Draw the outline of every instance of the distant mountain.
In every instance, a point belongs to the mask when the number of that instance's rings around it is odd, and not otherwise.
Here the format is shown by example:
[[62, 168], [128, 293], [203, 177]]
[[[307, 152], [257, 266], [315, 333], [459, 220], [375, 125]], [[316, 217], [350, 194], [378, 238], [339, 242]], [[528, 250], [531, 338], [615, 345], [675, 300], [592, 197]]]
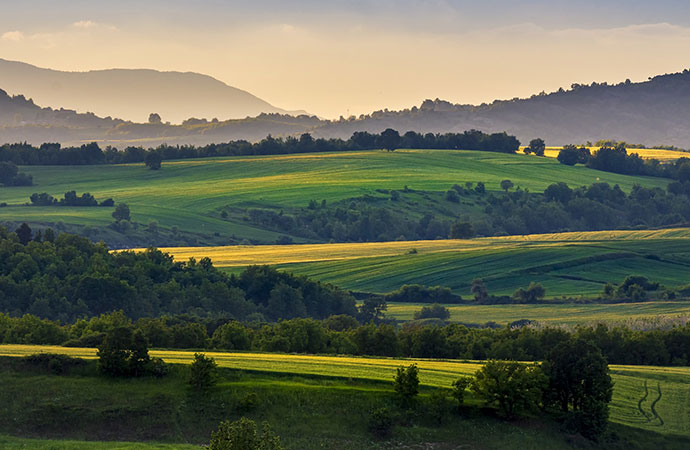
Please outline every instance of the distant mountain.
[[690, 71], [686, 70], [681, 73], [657, 76], [646, 82], [634, 83], [627, 81], [614, 85], [594, 83], [590, 85], [573, 85], [570, 90], [562, 90], [549, 94], [544, 93], [525, 99], [501, 100], [479, 106], [454, 104], [441, 100], [426, 100], [421, 106], [401, 111], [378, 111], [354, 121], [331, 122], [318, 130], [318, 135], [345, 137], [356, 131], [378, 131], [390, 127], [401, 131], [412, 130], [419, 132], [455, 132], [474, 129], [490, 132], [505, 131], [516, 136], [524, 143], [535, 137], [543, 137], [551, 146], [610, 138], [635, 143], [676, 145], [685, 148], [690, 147]]
[[227, 85], [209, 76], [196, 73], [162, 72], [151, 70], [140, 70], [118, 69], [83, 72], [65, 72], [40, 68], [28, 64], [0, 59], [0, 87], [11, 94], [21, 94], [31, 98], [38, 104], [55, 108], [65, 107], [82, 112], [92, 112], [103, 117], [110, 116], [140, 122], [146, 121], [150, 113], [158, 113], [164, 121], [179, 123], [191, 117], [217, 118], [221, 120], [241, 118], [267, 113], [282, 113], [286, 112], [247, 92]]
[[[28, 141], [35, 144], [58, 141], [70, 145], [87, 141], [97, 141], [105, 145], [123, 146], [132, 145], [154, 146], [161, 143], [178, 144], [204, 144], [240, 139], [256, 141], [270, 134], [274, 136], [296, 136], [307, 131], [317, 137], [333, 137], [348, 138], [355, 131], [379, 132], [391, 127], [403, 133], [409, 130], [426, 133], [460, 132], [474, 128], [488, 133], [505, 131], [518, 137], [525, 145], [532, 138], [541, 137], [550, 145], [576, 144], [603, 139], [613, 139], [650, 145], [673, 145], [685, 148], [690, 147], [690, 71], [658, 76], [641, 83], [573, 85], [570, 90], [561, 90], [550, 94], [542, 93], [526, 99], [501, 100], [479, 106], [454, 104], [441, 100], [425, 100], [421, 106], [399, 111], [379, 111], [356, 118], [328, 121], [313, 116], [278, 113], [262, 113], [250, 118], [226, 120], [187, 120], [180, 125], [137, 123], [65, 110], [42, 109], [22, 96], [0, 95], [0, 142]], [[190, 113], [181, 116], [214, 117], [212, 113]], [[159, 108], [151, 107], [143, 110], [166, 114]], [[0, 68], [0, 88], [2, 75]]]

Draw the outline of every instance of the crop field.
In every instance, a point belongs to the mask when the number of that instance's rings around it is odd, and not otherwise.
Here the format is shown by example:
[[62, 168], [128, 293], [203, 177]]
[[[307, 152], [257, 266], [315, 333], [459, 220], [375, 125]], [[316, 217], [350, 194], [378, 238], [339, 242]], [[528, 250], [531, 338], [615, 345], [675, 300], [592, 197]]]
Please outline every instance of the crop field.
[[690, 266], [690, 229], [668, 229], [662, 230], [583, 232], [454, 240], [297, 245], [164, 248], [178, 259], [210, 257], [216, 266], [236, 271], [249, 264], [267, 264], [356, 291], [386, 293], [405, 284], [441, 285], [449, 287], [461, 295], [468, 295], [473, 278], [483, 278], [491, 293], [508, 294], [532, 281], [542, 283], [547, 290], [547, 297], [599, 295], [606, 282], [621, 282], [627, 275], [642, 274], [669, 287], [687, 285]]
[[[421, 385], [448, 388], [458, 376], [472, 374], [481, 366], [481, 362], [473, 362], [449, 360], [428, 360], [301, 355], [285, 354], [206, 352], [215, 359], [219, 366], [249, 371], [316, 376], [346, 380], [351, 379], [361, 379], [379, 381], [391, 381], [398, 366], [418, 363]], [[627, 366], [611, 365], [611, 372], [615, 383], [611, 414], [612, 421], [631, 426], [658, 432], [690, 436], [690, 410], [686, 407], [690, 399], [690, 368], [671, 368], [647, 366]], [[67, 354], [76, 357], [95, 358], [95, 349], [16, 345], [0, 345], [0, 356], [24, 356], [40, 352]], [[150, 351], [151, 356], [162, 357], [166, 362], [187, 364], [193, 360], [193, 351]]]
[[25, 450], [29, 449], [36, 450], [190, 450], [194, 449], [198, 450], [203, 447], [183, 444], [166, 444], [146, 443], [124, 442], [105, 442], [62, 440], [36, 439], [19, 438], [0, 435], [0, 447], [4, 450]]
[[218, 210], [228, 206], [266, 206], [305, 207], [311, 199], [330, 202], [374, 193], [379, 189], [402, 189], [406, 185], [411, 189], [443, 191], [458, 183], [483, 181], [489, 190], [499, 191], [500, 180], [510, 179], [518, 186], [537, 192], [556, 182], [563, 181], [574, 187], [601, 181], [619, 185], [628, 192], [635, 183], [650, 187], [665, 187], [668, 181], [658, 178], [628, 176], [592, 170], [581, 166], [567, 167], [550, 158], [542, 158], [486, 152], [431, 150], [400, 150], [394, 152], [372, 151], [197, 159], [164, 162], [161, 171], [150, 171], [142, 164], [81, 166], [28, 166], [20, 169], [34, 177], [35, 186], [4, 188], [0, 190], [0, 203], [8, 203], [7, 207], [0, 208], [0, 221], [26, 221], [36, 223], [57, 223], [103, 226], [113, 221], [108, 208], [27, 207], [31, 193], [45, 192], [60, 198], [65, 191], [89, 192], [100, 200], [111, 197], [117, 202], [125, 202], [131, 207], [133, 221], [146, 224], [153, 220], [166, 229], [176, 226], [180, 229], [211, 234], [216, 233], [274, 241], [277, 234], [252, 227], [240, 220], [222, 220]]
[[[482, 324], [493, 322], [503, 325], [519, 320], [526, 319], [549, 325], [567, 325], [601, 323], [623, 323], [650, 327], [655, 326], [663, 327], [690, 320], [690, 302], [656, 301], [652, 302], [605, 304], [542, 304], [530, 305], [522, 304], [500, 305], [443, 305], [451, 312], [450, 321], [463, 323]], [[413, 320], [414, 313], [419, 311], [426, 304], [404, 303], [389, 303], [386, 315], [400, 321]]]
[[[656, 159], [662, 162], [674, 161], [682, 157], [690, 158], [690, 152], [685, 152], [676, 150], [656, 149], [631, 149], [627, 149], [628, 154], [637, 153], [642, 159]], [[545, 151], [545, 156], [553, 158], [556, 158], [561, 149], [560, 147], [548, 147]], [[591, 152], [598, 149], [597, 147], [589, 147]]]

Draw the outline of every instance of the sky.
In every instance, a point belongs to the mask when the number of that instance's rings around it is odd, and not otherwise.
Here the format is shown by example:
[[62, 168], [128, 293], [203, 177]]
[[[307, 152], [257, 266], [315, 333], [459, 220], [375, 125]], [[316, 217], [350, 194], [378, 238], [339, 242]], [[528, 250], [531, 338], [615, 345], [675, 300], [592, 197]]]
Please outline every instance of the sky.
[[0, 58], [21, 61], [47, 68], [75, 71], [115, 68], [144, 68], [205, 73], [239, 89], [244, 89], [274, 105], [289, 110], [303, 110], [329, 118], [367, 113], [381, 109], [401, 109], [420, 104], [426, 98], [476, 104], [568, 88], [572, 83], [643, 81], [652, 76], [690, 68], [690, 3], [686, 0], [582, 0], [574, 1], [552, 0], [356, 0], [344, 1], [312, 0], [256, 0], [249, 2], [210, 0], [72, 0], [2, 0], [0, 20]]

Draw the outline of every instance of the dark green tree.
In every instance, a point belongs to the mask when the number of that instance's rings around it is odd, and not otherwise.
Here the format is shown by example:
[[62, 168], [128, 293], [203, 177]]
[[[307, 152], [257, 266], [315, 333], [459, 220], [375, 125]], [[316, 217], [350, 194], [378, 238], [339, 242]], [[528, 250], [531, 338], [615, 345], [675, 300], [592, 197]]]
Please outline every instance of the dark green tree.
[[33, 240], [33, 236], [32, 230], [27, 223], [22, 223], [15, 231], [19, 240], [22, 245], [26, 245]]
[[127, 204], [123, 203], [119, 203], [112, 214], [112, 217], [117, 221], [130, 221], [130, 210]]
[[507, 193], [509, 189], [511, 189], [514, 185], [512, 181], [507, 179], [506, 180], [502, 180], [500, 183], [501, 189], [502, 189]]
[[583, 339], [569, 339], [555, 346], [548, 354], [543, 363], [543, 370], [548, 379], [548, 387], [544, 396], [545, 403], [557, 407], [563, 412], [570, 414], [569, 421], [575, 430], [587, 437], [595, 439], [605, 431], [608, 420], [608, 405], [611, 401], [613, 389], [613, 383], [609, 373], [608, 364], [600, 349], [590, 342]]
[[412, 364], [407, 367], [402, 366], [398, 368], [394, 380], [394, 389], [402, 405], [407, 407], [411, 405], [419, 391], [419, 370], [416, 364]]
[[189, 385], [196, 391], [205, 391], [213, 387], [217, 381], [217, 364], [213, 358], [207, 357], [202, 353], [194, 353], [194, 360], [190, 366], [190, 377], [188, 381]]
[[529, 146], [524, 149], [525, 154], [533, 153], [537, 156], [544, 156], [544, 154], [546, 147], [544, 140], [540, 138], [536, 138], [531, 140]]
[[15, 177], [18, 173], [18, 169], [16, 165], [12, 162], [8, 161], [0, 161], [0, 183], [7, 185], [12, 185]]
[[98, 363], [100, 371], [108, 375], [125, 377], [140, 376], [146, 374], [146, 368], [150, 360], [148, 353], [147, 343], [145, 338], [139, 330], [134, 331], [132, 327], [117, 327], [108, 331], [102, 343], [98, 348], [97, 356], [100, 358]]
[[471, 287], [471, 293], [474, 294], [475, 301], [479, 302], [483, 302], [487, 300], [489, 296], [488, 293], [487, 287], [482, 279], [473, 279]]
[[471, 386], [472, 381], [472, 377], [463, 376], [456, 380], [452, 384], [452, 396], [458, 403], [459, 409], [463, 405], [467, 389]]
[[458, 221], [451, 226], [449, 238], [452, 239], [467, 239], [471, 238], [475, 236], [475, 232], [474, 228], [470, 222], [464, 221]]
[[546, 383], [546, 378], [538, 365], [528, 365], [516, 362], [490, 361], [477, 371], [471, 383], [472, 390], [488, 404], [496, 404], [503, 415], [508, 418], [512, 418], [522, 412], [536, 409], [542, 396]]
[[145, 161], [145, 165], [151, 170], [160, 170], [162, 163], [162, 158], [159, 152], [149, 151], [146, 156]]
[[377, 139], [377, 145], [383, 149], [389, 151], [393, 151], [399, 148], [402, 140], [398, 132], [394, 129], [388, 128], [381, 133]]

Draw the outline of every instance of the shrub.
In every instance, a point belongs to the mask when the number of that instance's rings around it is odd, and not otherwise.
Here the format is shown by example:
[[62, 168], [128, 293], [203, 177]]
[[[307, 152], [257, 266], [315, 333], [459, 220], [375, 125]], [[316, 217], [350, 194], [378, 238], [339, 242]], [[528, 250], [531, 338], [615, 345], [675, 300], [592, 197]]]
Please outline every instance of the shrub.
[[211, 450], [282, 450], [283, 448], [279, 438], [271, 431], [267, 424], [263, 424], [263, 430], [259, 430], [255, 422], [247, 418], [243, 417], [238, 420], [233, 422], [225, 421], [220, 424], [218, 430], [212, 433], [211, 440], [208, 449]]
[[450, 318], [450, 311], [445, 307], [435, 302], [432, 306], [425, 306], [421, 308], [421, 310], [414, 313], [414, 318], [415, 320], [431, 318], [437, 318], [442, 320], [446, 320]]
[[392, 433], [394, 422], [394, 418], [389, 408], [384, 407], [373, 410], [369, 415], [368, 426], [369, 431], [378, 438], [388, 438]]
[[446, 393], [443, 389], [437, 389], [431, 393], [427, 401], [427, 410], [429, 415], [437, 424], [441, 424], [445, 422], [449, 415], [450, 409]]
[[460, 199], [457, 192], [456, 191], [451, 189], [446, 192], [445, 197], [446, 200], [451, 202], [458, 203]]
[[135, 331], [130, 327], [118, 327], [109, 331], [106, 335], [102, 343], [98, 348], [99, 366], [100, 371], [108, 375], [128, 377], [144, 375], [149, 367], [149, 358], [146, 340], [140, 331]]
[[202, 353], [194, 353], [194, 360], [190, 367], [190, 377], [188, 381], [189, 385], [194, 389], [198, 391], [208, 390], [216, 384], [217, 378], [217, 365], [214, 359], [206, 356]]
[[453, 398], [458, 402], [458, 408], [462, 407], [464, 403], [465, 395], [467, 388], [471, 385], [472, 381], [472, 377], [461, 377], [453, 382], [452, 385], [453, 388], [452, 393]]

